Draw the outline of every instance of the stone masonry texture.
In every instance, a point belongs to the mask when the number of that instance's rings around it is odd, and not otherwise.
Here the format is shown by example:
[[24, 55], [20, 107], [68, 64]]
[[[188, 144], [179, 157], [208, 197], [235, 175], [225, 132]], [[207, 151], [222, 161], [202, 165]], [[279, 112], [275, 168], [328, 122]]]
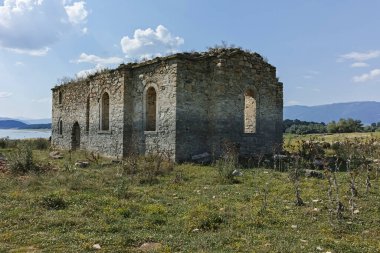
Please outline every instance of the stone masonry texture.
[[241, 156], [272, 153], [274, 149], [282, 149], [283, 85], [276, 77], [276, 69], [265, 61], [259, 54], [233, 48], [229, 49], [218, 48], [201, 53], [180, 53], [139, 63], [121, 64], [117, 69], [105, 70], [82, 79], [65, 83], [52, 89], [53, 102], [52, 115], [52, 146], [59, 149], [81, 149], [107, 156], [121, 158], [133, 154], [143, 155], [152, 152], [164, 152], [177, 162], [188, 161], [193, 156], [207, 152], [216, 157], [222, 154], [223, 143], [233, 143], [237, 147]]

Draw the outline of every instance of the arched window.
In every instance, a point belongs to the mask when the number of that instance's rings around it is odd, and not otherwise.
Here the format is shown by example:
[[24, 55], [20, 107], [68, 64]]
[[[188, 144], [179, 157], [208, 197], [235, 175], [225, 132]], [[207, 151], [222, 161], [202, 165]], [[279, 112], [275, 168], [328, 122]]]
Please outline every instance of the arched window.
[[61, 104], [62, 104], [62, 91], [59, 91], [58, 96], [58, 103]]
[[89, 129], [89, 124], [90, 108], [90, 97], [87, 98], [86, 109], [86, 130], [88, 133]]
[[245, 100], [244, 109], [244, 132], [247, 133], [255, 133], [256, 131], [256, 99], [254, 91], [250, 90], [245, 91], [245, 97], [244, 102]]
[[63, 124], [62, 119], [59, 119], [58, 124], [58, 134], [61, 135], [62, 135], [63, 131]]
[[109, 96], [107, 92], [106, 92], [102, 95], [101, 104], [101, 130], [109, 130]]
[[146, 95], [145, 116], [145, 130], [148, 131], [156, 131], [156, 113], [157, 101], [157, 97], [156, 90], [152, 87], [151, 87], [146, 91]]

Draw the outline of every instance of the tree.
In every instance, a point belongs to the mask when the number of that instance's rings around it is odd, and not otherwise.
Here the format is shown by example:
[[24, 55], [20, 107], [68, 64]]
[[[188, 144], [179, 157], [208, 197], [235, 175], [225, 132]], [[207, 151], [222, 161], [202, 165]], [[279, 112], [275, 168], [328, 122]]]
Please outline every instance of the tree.
[[355, 120], [351, 118], [347, 118], [349, 119], [341, 119], [337, 122], [333, 121], [331, 122], [327, 125], [327, 129], [329, 133], [343, 133], [360, 132], [364, 130], [364, 128], [362, 122], [359, 120]]

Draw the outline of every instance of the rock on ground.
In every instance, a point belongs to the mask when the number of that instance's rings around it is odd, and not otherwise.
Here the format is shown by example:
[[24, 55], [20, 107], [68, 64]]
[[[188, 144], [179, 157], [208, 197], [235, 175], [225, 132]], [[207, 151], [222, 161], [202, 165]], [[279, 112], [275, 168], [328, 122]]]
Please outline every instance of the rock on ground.
[[161, 248], [162, 246], [162, 244], [160, 243], [150, 242], [148, 243], [143, 243], [139, 248], [140, 250], [148, 252], [149, 251], [157, 250]]
[[58, 151], [53, 151], [49, 153], [49, 156], [54, 159], [62, 159], [63, 157], [63, 155]]

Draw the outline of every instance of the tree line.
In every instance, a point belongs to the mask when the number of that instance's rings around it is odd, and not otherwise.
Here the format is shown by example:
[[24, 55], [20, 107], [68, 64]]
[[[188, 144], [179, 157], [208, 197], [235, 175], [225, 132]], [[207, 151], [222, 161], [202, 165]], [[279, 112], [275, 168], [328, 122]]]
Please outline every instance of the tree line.
[[340, 133], [363, 132], [380, 132], [380, 122], [374, 123], [364, 126], [360, 120], [357, 120], [350, 118], [346, 119], [341, 119], [338, 121], [333, 121], [327, 124], [320, 122], [316, 122], [302, 121], [297, 119], [295, 120], [291, 120], [287, 119], [283, 121], [283, 133], [298, 134], [302, 135], [302, 134], [325, 133]]

